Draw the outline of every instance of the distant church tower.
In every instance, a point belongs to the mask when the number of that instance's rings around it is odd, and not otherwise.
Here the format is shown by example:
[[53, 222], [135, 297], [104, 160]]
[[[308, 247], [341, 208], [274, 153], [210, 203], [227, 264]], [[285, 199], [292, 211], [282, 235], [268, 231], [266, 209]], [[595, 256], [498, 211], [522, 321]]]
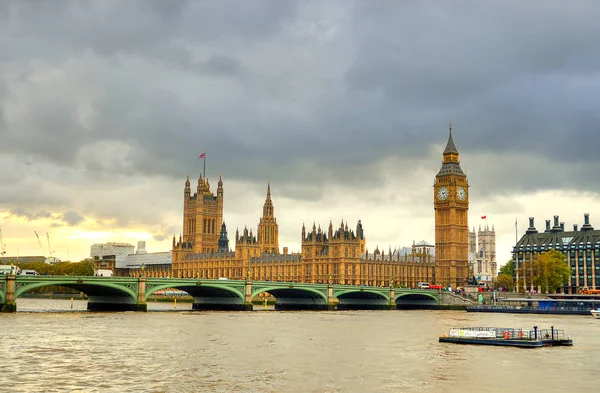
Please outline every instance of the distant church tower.
[[495, 229], [493, 223], [491, 230], [487, 224], [486, 224], [483, 230], [479, 229], [478, 234], [478, 246], [479, 256], [487, 260], [491, 261], [495, 261], [496, 253]]
[[268, 183], [267, 194], [263, 209], [263, 214], [258, 225], [258, 234], [257, 241], [259, 245], [261, 253], [279, 253], [278, 236], [278, 225], [274, 216], [274, 207], [271, 198], [270, 183]]
[[452, 127], [450, 123], [449, 132], [449, 138], [443, 154], [442, 166], [435, 178], [434, 187], [435, 233], [435, 251], [436, 255], [435, 284], [440, 283], [445, 286], [450, 285], [454, 288], [465, 285], [469, 274], [468, 252], [469, 247], [468, 212], [469, 198], [467, 178], [460, 167], [459, 154], [452, 137]]
[[482, 229], [481, 224], [477, 233], [474, 227], [469, 233], [469, 251], [470, 273], [478, 283], [484, 282], [488, 285], [497, 278], [496, 247], [496, 238], [494, 225], [490, 228], [486, 223]]

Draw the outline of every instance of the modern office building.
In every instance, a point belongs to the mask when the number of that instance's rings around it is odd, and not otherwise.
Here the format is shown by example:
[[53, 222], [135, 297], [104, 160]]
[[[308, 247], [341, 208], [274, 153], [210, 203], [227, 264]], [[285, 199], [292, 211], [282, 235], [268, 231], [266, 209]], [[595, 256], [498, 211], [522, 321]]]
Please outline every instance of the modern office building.
[[146, 241], [138, 241], [136, 250], [134, 245], [127, 243], [117, 243], [113, 242], [101, 244], [92, 244], [90, 251], [90, 255], [96, 269], [105, 269], [112, 270], [116, 276], [140, 276], [144, 274], [146, 269], [152, 272], [151, 276], [158, 277], [170, 277], [172, 273], [171, 263], [172, 257], [171, 251], [150, 253], [146, 251]]
[[590, 223], [589, 214], [585, 213], [583, 225], [579, 229], [577, 224], [573, 225], [572, 231], [565, 231], [564, 223], [559, 221], [559, 216], [554, 216], [554, 221], [551, 227], [551, 220], [546, 220], [546, 226], [544, 232], [538, 232], [534, 225], [534, 217], [529, 218], [529, 226], [526, 232], [516, 244], [512, 252], [515, 263], [517, 290], [534, 290], [535, 286], [533, 282], [533, 262], [538, 255], [553, 249], [562, 252], [565, 257], [565, 262], [571, 267], [571, 276], [567, 285], [563, 288], [563, 292], [573, 294], [584, 288], [595, 289], [600, 289], [600, 230], [595, 230]]

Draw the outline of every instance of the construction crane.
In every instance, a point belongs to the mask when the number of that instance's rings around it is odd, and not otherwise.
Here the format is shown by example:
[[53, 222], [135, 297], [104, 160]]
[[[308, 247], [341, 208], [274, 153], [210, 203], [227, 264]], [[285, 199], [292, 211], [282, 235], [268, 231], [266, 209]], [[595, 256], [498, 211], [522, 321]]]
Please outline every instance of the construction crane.
[[41, 250], [42, 250], [42, 255], [46, 254], [45, 253], [44, 249], [38, 234], [37, 231], [34, 231], [35, 234], [39, 245]]
[[51, 258], [53, 257], [53, 253], [51, 248], [49, 235], [50, 234], [46, 233], [48, 246], [49, 257]]
[[7, 251], [6, 250], [6, 245], [4, 243], [2, 233], [1, 226], [0, 228], [0, 239], [1, 251], [1, 255], [3, 256], [5, 255]]

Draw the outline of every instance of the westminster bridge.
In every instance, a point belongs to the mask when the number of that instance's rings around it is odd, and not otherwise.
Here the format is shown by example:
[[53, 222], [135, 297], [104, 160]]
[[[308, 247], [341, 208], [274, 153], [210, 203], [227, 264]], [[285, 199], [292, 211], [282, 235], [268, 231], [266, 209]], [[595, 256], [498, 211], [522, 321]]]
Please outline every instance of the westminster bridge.
[[276, 298], [275, 310], [395, 309], [416, 308], [437, 308], [444, 294], [434, 290], [429, 290], [332, 284], [316, 284], [285, 282], [208, 279], [174, 278], [69, 276], [40, 276], [2, 275], [0, 279], [0, 306], [3, 312], [16, 312], [16, 298], [26, 293], [41, 287], [56, 286], [71, 288], [83, 293], [88, 296], [88, 311], [147, 311], [147, 297], [158, 291], [169, 289], [183, 290], [193, 297], [193, 310], [253, 310], [252, 299], [259, 294], [266, 292]]

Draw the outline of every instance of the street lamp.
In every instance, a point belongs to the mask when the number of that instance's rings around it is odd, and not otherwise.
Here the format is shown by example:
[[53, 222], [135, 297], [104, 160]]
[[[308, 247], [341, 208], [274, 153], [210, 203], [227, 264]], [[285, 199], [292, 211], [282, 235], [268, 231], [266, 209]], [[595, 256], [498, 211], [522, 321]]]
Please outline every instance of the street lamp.
[[141, 277], [144, 277], [144, 273], [145, 265], [144, 263], [141, 263]]
[[247, 271], [247, 273], [246, 280], [250, 280], [251, 269], [249, 268]]

